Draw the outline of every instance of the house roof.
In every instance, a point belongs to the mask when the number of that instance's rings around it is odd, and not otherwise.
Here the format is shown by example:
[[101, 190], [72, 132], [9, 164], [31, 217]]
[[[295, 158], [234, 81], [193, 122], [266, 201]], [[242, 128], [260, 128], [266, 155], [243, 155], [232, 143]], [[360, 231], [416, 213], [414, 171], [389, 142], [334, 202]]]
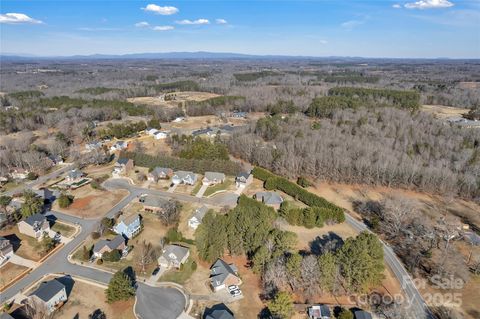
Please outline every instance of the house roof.
[[208, 207], [204, 206], [201, 207], [196, 209], [193, 216], [194, 217], [199, 221], [201, 221], [205, 215], [208, 211], [209, 210]]
[[216, 172], [205, 172], [205, 178], [211, 181], [214, 180], [221, 180], [225, 179], [225, 175], [224, 173]]
[[329, 307], [326, 305], [316, 305], [309, 307], [308, 310], [309, 317], [313, 318], [317, 318], [330, 317], [331, 315]]
[[151, 174], [154, 175], [159, 176], [157, 175], [163, 174], [168, 175], [172, 173], [173, 172], [172, 169], [163, 167], [156, 167], [152, 170]]
[[372, 315], [368, 312], [361, 310], [357, 311], [355, 311], [354, 314], [355, 319], [372, 319]]
[[234, 319], [234, 316], [228, 310], [224, 309], [216, 309], [207, 314], [205, 318], [208, 319]]
[[179, 261], [181, 260], [189, 253], [189, 249], [185, 247], [177, 245], [166, 245], [162, 256], [166, 259], [168, 260], [172, 260], [171, 255], [175, 256], [175, 258], [174, 259]]
[[465, 238], [470, 244], [478, 246], [479, 244], [480, 246], [480, 236], [474, 232], [465, 232], [464, 235]]
[[73, 169], [71, 170], [67, 173], [68, 177], [74, 179], [82, 177], [83, 173], [79, 170], [77, 169]]
[[250, 175], [250, 173], [248, 172], [241, 172], [236, 176], [237, 180], [239, 178], [249, 179], [248, 178]]
[[202, 129], [196, 130], [192, 132], [192, 135], [195, 136], [201, 135], [213, 132], [214, 131], [210, 128], [205, 128], [207, 129]]
[[225, 280], [230, 274], [236, 276], [237, 270], [237, 268], [232, 264], [228, 264], [224, 261], [221, 259], [217, 259], [217, 260], [212, 266], [210, 269], [210, 274], [211, 282], [213, 287], [219, 286], [223, 284]]
[[25, 219], [24, 221], [31, 226], [34, 226], [36, 222], [37, 223], [41, 223], [45, 221], [46, 219], [47, 218], [43, 215], [38, 213], [35, 214], [30, 216]]
[[157, 196], [148, 195], [144, 197], [144, 202], [142, 203], [146, 206], [148, 206], [162, 208], [167, 204], [168, 204], [168, 200], [158, 196]]
[[175, 174], [175, 176], [181, 179], [183, 179], [190, 175], [190, 176], [194, 177], [196, 175], [193, 172], [189, 171], [176, 171]]
[[50, 301], [52, 297], [53, 297], [59, 292], [64, 289], [65, 289], [65, 285], [64, 285], [57, 280], [56, 279], [52, 279], [52, 280], [45, 282], [40, 283], [40, 287], [35, 290], [31, 295], [31, 296], [35, 296], [46, 302]]
[[125, 165], [131, 160], [128, 158], [118, 158], [116, 164]]
[[131, 224], [136, 220], [140, 218], [140, 215], [138, 214], [133, 214], [135, 215], [126, 216], [122, 216], [117, 223], [118, 224], [120, 224], [122, 222], [127, 226]]
[[93, 250], [95, 252], [99, 252], [103, 247], [107, 246], [112, 250], [117, 249], [120, 245], [125, 243], [125, 240], [123, 236], [121, 235], [117, 235], [116, 237], [111, 240], [100, 240], [94, 245]]
[[9, 246], [11, 245], [10, 241], [4, 237], [0, 237], [0, 249], [5, 248], [3, 247]]
[[270, 205], [280, 204], [283, 202], [283, 198], [277, 193], [275, 192], [257, 192], [255, 195], [257, 200], [262, 200], [265, 204]]

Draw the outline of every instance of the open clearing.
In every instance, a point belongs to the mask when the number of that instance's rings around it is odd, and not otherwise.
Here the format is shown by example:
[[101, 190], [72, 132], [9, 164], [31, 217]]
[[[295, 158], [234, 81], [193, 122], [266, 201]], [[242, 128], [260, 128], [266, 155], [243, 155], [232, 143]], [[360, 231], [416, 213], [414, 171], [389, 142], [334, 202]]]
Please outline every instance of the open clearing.
[[469, 112], [469, 109], [446, 106], [440, 105], [423, 105], [421, 108], [422, 111], [435, 115], [433, 116], [440, 119], [445, 119], [462, 117], [462, 115]]
[[[154, 97], [142, 97], [128, 98], [127, 101], [138, 105], [160, 106], [172, 108], [178, 107], [178, 104], [188, 101], [203, 101], [212, 98], [220, 96], [220, 95], [212, 93], [206, 92], [186, 91], [181, 92], [177, 92], [169, 93]], [[165, 96], [172, 98], [172, 100], [165, 100]]]
[[125, 196], [127, 195], [127, 191], [123, 190], [108, 191], [97, 190], [93, 189], [90, 185], [86, 185], [70, 192], [75, 197], [73, 202], [68, 208], [59, 208], [58, 203], [54, 203], [53, 208], [55, 210], [82, 218], [97, 218], [103, 216]]
[[7, 262], [7, 263], [0, 267], [0, 291], [8, 284], [18, 276], [26, 270], [29, 268], [22, 266], [14, 264], [10, 262]]

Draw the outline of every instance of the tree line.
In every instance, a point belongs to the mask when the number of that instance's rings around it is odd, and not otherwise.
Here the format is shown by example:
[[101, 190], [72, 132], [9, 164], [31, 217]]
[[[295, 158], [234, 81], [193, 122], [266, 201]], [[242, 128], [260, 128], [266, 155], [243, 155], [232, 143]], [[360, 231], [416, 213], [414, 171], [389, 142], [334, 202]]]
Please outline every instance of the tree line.
[[135, 165], [152, 169], [158, 166], [170, 168], [174, 170], [183, 170], [192, 171], [199, 174], [203, 174], [207, 171], [216, 171], [225, 173], [227, 175], [237, 175], [241, 170], [240, 164], [227, 160], [195, 159], [182, 158], [165, 156], [158, 155], [156, 156], [135, 152], [122, 152], [121, 156], [135, 160], [134, 161]]

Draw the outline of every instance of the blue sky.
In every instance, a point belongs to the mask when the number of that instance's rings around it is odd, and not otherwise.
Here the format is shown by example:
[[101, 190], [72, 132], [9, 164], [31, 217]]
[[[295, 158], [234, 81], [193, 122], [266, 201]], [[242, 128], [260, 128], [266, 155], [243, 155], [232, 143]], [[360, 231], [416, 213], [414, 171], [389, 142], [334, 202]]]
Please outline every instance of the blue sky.
[[5, 53], [44, 55], [105, 54], [118, 54], [148, 52], [194, 51], [230, 52], [256, 54], [303, 55], [313, 56], [428, 57], [480, 58], [480, 1], [438, 0], [372, 1], [323, 0], [299, 1], [152, 1], [98, 1], [94, 0], [76, 1], [2, 0], [0, 8], [0, 52]]

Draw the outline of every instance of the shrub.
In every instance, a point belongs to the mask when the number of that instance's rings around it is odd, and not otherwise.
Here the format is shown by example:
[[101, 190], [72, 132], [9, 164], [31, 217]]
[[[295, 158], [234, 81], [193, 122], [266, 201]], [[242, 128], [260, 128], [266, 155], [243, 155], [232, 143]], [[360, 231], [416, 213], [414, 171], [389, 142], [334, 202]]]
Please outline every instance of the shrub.
[[35, 180], [39, 177], [38, 176], [36, 173], [30, 172], [27, 175], [27, 179], [30, 180]]
[[93, 240], [96, 240], [100, 238], [100, 233], [96, 232], [92, 232], [91, 235], [90, 235]]
[[310, 187], [312, 185], [305, 177], [300, 176], [297, 180], [297, 184], [304, 188]]
[[73, 201], [74, 197], [73, 195], [68, 195], [63, 193], [59, 196], [58, 201], [59, 205], [61, 208], [65, 208], [69, 206], [70, 206]]
[[117, 262], [121, 259], [121, 255], [119, 251], [120, 250], [115, 249], [110, 252], [107, 252], [103, 253], [102, 258], [103, 259], [106, 261], [111, 262]]
[[96, 261], [97, 265], [102, 265], [103, 264], [103, 260], [101, 259], [99, 259]]

